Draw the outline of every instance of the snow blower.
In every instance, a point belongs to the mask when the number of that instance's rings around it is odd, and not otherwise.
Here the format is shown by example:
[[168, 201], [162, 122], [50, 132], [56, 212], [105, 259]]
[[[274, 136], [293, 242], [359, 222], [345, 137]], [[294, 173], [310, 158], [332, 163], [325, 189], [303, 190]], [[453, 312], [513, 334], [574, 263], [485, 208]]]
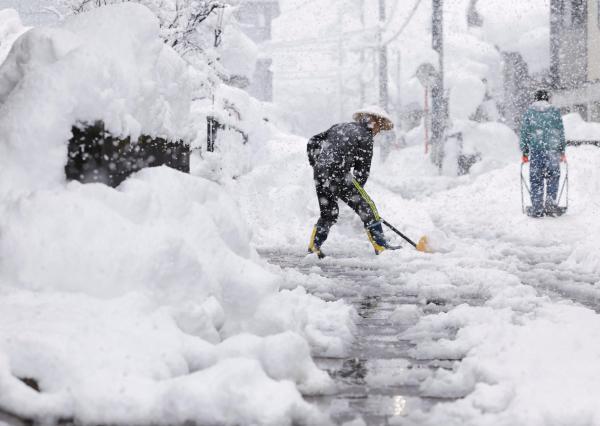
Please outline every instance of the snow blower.
[[433, 253], [428, 244], [428, 238], [425, 236], [421, 237], [418, 243], [416, 243], [388, 222], [382, 218], [382, 223], [384, 224], [394, 232], [402, 238], [413, 246], [417, 250], [421, 252], [428, 253]]
[[[557, 207], [553, 214], [555, 216], [562, 216], [567, 212], [569, 205], [569, 170], [568, 163], [564, 162], [561, 166], [561, 181], [559, 194], [557, 202]], [[524, 173], [525, 165], [529, 163], [522, 162], [520, 175], [521, 179], [521, 192], [522, 210], [523, 214], [527, 214], [529, 216], [533, 216], [533, 207], [530, 205], [526, 205], [525, 190], [529, 196], [530, 201], [531, 199], [531, 190]], [[563, 194], [564, 196], [564, 203], [562, 206], [563, 200]]]

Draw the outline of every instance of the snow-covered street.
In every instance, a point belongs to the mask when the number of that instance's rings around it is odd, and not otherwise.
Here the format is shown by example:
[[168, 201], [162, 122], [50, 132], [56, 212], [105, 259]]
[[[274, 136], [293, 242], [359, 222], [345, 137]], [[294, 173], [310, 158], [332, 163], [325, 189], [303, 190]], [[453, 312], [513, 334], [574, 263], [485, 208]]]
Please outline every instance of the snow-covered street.
[[[430, 413], [434, 404], [451, 403], [469, 393], [473, 382], [466, 385], [458, 383], [447, 391], [430, 393], [423, 383], [430, 380], [438, 369], [456, 369], [467, 353], [420, 355], [415, 349], [420, 339], [455, 338], [462, 325], [450, 326], [440, 334], [411, 338], [410, 331], [423, 316], [450, 312], [463, 303], [472, 307], [483, 307], [490, 294], [471, 290], [444, 297], [437, 296], [437, 292], [431, 288], [430, 296], [423, 295], [406, 285], [406, 279], [418, 271], [436, 270], [434, 263], [420, 261], [418, 265], [406, 265], [401, 262], [383, 265], [379, 262], [370, 262], [341, 254], [340, 258], [315, 266], [294, 253], [263, 253], [272, 262], [285, 268], [296, 269], [308, 275], [317, 273], [334, 281], [331, 290], [316, 293], [328, 300], [341, 298], [352, 304], [358, 311], [356, 340], [348, 357], [339, 359], [317, 359], [317, 365], [329, 371], [337, 381], [339, 388], [337, 395], [310, 399], [329, 411], [337, 421], [349, 420], [359, 415], [370, 425], [404, 424], [438, 424], [439, 419], [428, 414], [420, 415], [420, 410]], [[535, 288], [538, 296], [546, 296], [554, 302], [570, 305], [570, 299], [598, 312], [600, 305], [596, 287], [600, 281], [600, 273], [582, 273], [568, 267], [557, 267], [565, 259], [564, 255], [546, 247], [513, 248], [505, 252], [505, 256], [487, 264], [490, 269], [509, 270], [523, 282]], [[573, 315], [583, 315], [597, 322], [598, 316], [584, 310], [574, 310]], [[539, 351], [538, 356], [545, 356], [545, 347], [522, 348], [526, 351]], [[515, 416], [510, 422], [530, 421]], [[468, 424], [480, 424], [476, 414], [474, 420]], [[547, 363], [561, 363], [560, 358]], [[497, 424], [498, 420], [492, 419], [489, 424]], [[456, 282], [457, 287], [467, 283]]]
[[[0, 0], [0, 426], [45, 425], [185, 426], [600, 426], [600, 56], [600, 7], [597, 2], [561, 0], [502, 1], [304, 0]], [[391, 230], [390, 223], [413, 240], [428, 243], [414, 247]]]
[[[336, 396], [317, 399], [340, 423], [359, 415], [369, 424], [529, 424], [596, 424], [595, 396], [600, 390], [591, 367], [600, 356], [600, 346], [594, 337], [600, 332], [599, 297], [600, 269], [593, 235], [598, 235], [598, 224], [593, 221], [598, 212], [597, 168], [600, 152], [596, 147], [571, 148], [573, 215], [533, 222], [521, 213], [517, 164], [459, 182], [445, 182], [443, 177], [433, 178], [430, 187], [441, 188], [427, 194], [401, 195], [402, 189], [388, 188], [378, 183], [368, 188], [382, 207], [382, 213], [392, 212], [388, 220], [401, 223], [407, 217], [414, 225], [403, 230], [415, 233], [419, 223], [437, 237], [440, 253], [423, 255], [409, 247], [397, 252], [387, 252], [378, 257], [372, 256], [358, 224], [339, 223], [343, 229], [331, 239], [328, 258], [321, 262], [298, 255], [304, 246], [303, 236], [288, 231], [289, 246], [279, 251], [264, 251], [262, 256], [290, 271], [301, 271], [310, 290], [327, 300], [344, 299], [358, 311], [356, 339], [352, 350], [345, 358], [316, 362], [334, 374], [340, 390]], [[291, 207], [287, 222], [292, 224], [298, 210]], [[343, 209], [342, 218], [353, 219], [349, 209]], [[415, 158], [405, 158], [405, 164], [414, 164]], [[278, 190], [271, 190], [270, 195], [278, 198]], [[380, 165], [379, 173], [386, 173], [385, 165]]]

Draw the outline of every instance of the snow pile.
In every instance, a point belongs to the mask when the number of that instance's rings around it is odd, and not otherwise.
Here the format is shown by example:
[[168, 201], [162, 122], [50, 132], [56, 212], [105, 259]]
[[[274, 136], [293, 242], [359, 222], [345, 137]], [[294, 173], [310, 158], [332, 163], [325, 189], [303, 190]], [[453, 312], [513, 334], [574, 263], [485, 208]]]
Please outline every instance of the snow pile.
[[[421, 424], [480, 425], [513, 424], [544, 425], [549, 424], [595, 424], [600, 420], [594, 396], [600, 391], [595, 377], [599, 373], [596, 360], [600, 351], [597, 338], [600, 334], [600, 322], [596, 313], [583, 307], [545, 302], [535, 295], [521, 292], [517, 301], [499, 295], [480, 309], [464, 305], [448, 313], [426, 318], [404, 337], [432, 336], [418, 344], [414, 352], [417, 357], [425, 359], [462, 359], [454, 370], [442, 369], [421, 384], [421, 390], [426, 396], [460, 399], [452, 403], [438, 405], [423, 418], [419, 413], [411, 417], [414, 423]], [[529, 306], [524, 315], [514, 306], [529, 300]], [[457, 335], [451, 339], [447, 332], [458, 328]]]
[[306, 157], [306, 142], [304, 138], [282, 135], [277, 135], [272, 139], [264, 142], [260, 148], [268, 160], [257, 166], [249, 173], [237, 181], [233, 190], [240, 202], [244, 216], [250, 218], [254, 224], [253, 243], [260, 247], [278, 247], [283, 244], [301, 248], [304, 252], [308, 246], [308, 240], [318, 209], [311, 170]]
[[[137, 138], [141, 134], [165, 137], [171, 140], [190, 139], [191, 123], [190, 119], [191, 83], [185, 62], [158, 38], [158, 21], [146, 8], [129, 3], [111, 7], [104, 7], [68, 19], [58, 28], [45, 27], [32, 29], [18, 39], [0, 70], [0, 175], [3, 181], [12, 180], [11, 191], [47, 188], [63, 181], [63, 169], [67, 143], [73, 125], [79, 122], [105, 121], [107, 130], [116, 136]], [[22, 125], [22, 117], [27, 117], [27, 126]], [[29, 167], [25, 169], [20, 167], [26, 160]]]
[[224, 36], [222, 44], [219, 48], [221, 63], [230, 76], [242, 76], [250, 80], [252, 79], [254, 74], [257, 60], [259, 53], [259, 47], [240, 29], [241, 25], [237, 23], [231, 14], [230, 9], [227, 9], [227, 16], [225, 20]]
[[[304, 402], [294, 384], [307, 391], [321, 390], [330, 380], [325, 373], [316, 369], [309, 356], [309, 349], [304, 340], [295, 334], [287, 333], [262, 339], [255, 336], [239, 335], [215, 346], [182, 333], [166, 310], [156, 310], [154, 304], [139, 296], [130, 295], [108, 301], [72, 294], [39, 294], [2, 290], [0, 339], [2, 350], [0, 354], [0, 408], [24, 417], [51, 420], [73, 418], [82, 423], [161, 424], [180, 424], [199, 421], [206, 424], [289, 424], [294, 421], [307, 422], [322, 422], [319, 414]], [[38, 394], [13, 376], [36, 378], [42, 391]]]
[[488, 41], [506, 52], [519, 52], [530, 67], [530, 72], [538, 73], [549, 68], [550, 64], [550, 8], [547, 0], [530, 0], [526, 2], [518, 0], [509, 0], [501, 2], [478, 2], [477, 7], [483, 18], [483, 30]]
[[[113, 421], [172, 421], [168, 414], [169, 399], [163, 400], [163, 381], [201, 370], [198, 381], [205, 383], [202, 374], [210, 374], [202, 360], [211, 356], [223, 359], [242, 356], [260, 364], [261, 377], [250, 362], [241, 371], [212, 362], [218, 371], [229, 370], [217, 386], [224, 400], [234, 398], [233, 391], [251, 395], [266, 386], [278, 394], [276, 381], [291, 380], [305, 393], [319, 393], [331, 390], [330, 378], [315, 368], [309, 352], [342, 355], [353, 337], [348, 325], [351, 309], [340, 302], [326, 303], [299, 291], [278, 293], [280, 278], [265, 271], [252, 260], [256, 255], [249, 249], [249, 233], [234, 204], [218, 185], [164, 168], [143, 171], [126, 181], [118, 191], [102, 185], [69, 184], [66, 189], [40, 191], [4, 205], [1, 223], [0, 255], [3, 259], [0, 281], [11, 288], [7, 292], [23, 304], [6, 301], [16, 309], [2, 309], [7, 325], [0, 339], [0, 350], [10, 361], [3, 374], [37, 378], [44, 393], [0, 402], [3, 409], [25, 416], [70, 416], [96, 422]], [[216, 408], [204, 413], [194, 412], [196, 404], [182, 405], [180, 420], [193, 419], [211, 422], [212, 417], [229, 411], [215, 399]], [[302, 406], [302, 416], [312, 413], [291, 387], [280, 396], [280, 407]], [[133, 318], [120, 314], [115, 305], [135, 311], [126, 298], [143, 293], [146, 303]], [[120, 382], [119, 390], [133, 398], [120, 413], [118, 401], [106, 398]], [[232, 423], [260, 414], [261, 405], [248, 406]], [[280, 412], [273, 424], [302, 417], [298, 414]], [[193, 375], [188, 389], [191, 395], [206, 389], [206, 384], [195, 384]], [[15, 394], [22, 385], [11, 376], [6, 393]], [[239, 340], [239, 332], [250, 332], [267, 337], [264, 342], [258, 336]], [[135, 373], [128, 370], [129, 362], [149, 367]], [[158, 401], [166, 401], [155, 408], [166, 413], [147, 412], [145, 407], [156, 405]], [[114, 382], [124, 368], [131, 380]], [[228, 345], [214, 348], [208, 342], [215, 344], [231, 335]], [[239, 389], [230, 384], [249, 380], [247, 387]], [[103, 375], [112, 379], [104, 386], [96, 380]], [[155, 342], [156, 327], [167, 328]], [[291, 349], [297, 361], [291, 363], [286, 351]], [[47, 402], [46, 392], [52, 392], [55, 402]], [[105, 405], [116, 408], [109, 413], [99, 409]], [[140, 385], [149, 394], [148, 398], [139, 395]], [[156, 355], [147, 352], [146, 346], [158, 349]], [[73, 389], [94, 389], [87, 392], [69, 392]], [[116, 358], [113, 364], [107, 364], [106, 356]], [[263, 353], [262, 347], [279, 348]], [[176, 394], [186, 400], [184, 389]], [[65, 344], [73, 345], [73, 350], [65, 350]], [[129, 330], [122, 338], [119, 330]], [[185, 343], [169, 343], [176, 338]], [[19, 337], [31, 333], [30, 339]], [[24, 400], [37, 402], [24, 405]]]
[[272, 123], [278, 121], [278, 113], [272, 105], [257, 100], [241, 89], [221, 84], [216, 88], [214, 100], [210, 98], [193, 101], [192, 114], [198, 124], [206, 124], [206, 117], [214, 117], [223, 127], [217, 128], [217, 138], [214, 152], [209, 152], [204, 149], [207, 138], [207, 125], [198, 125], [194, 146], [204, 151], [192, 165], [192, 173], [226, 185], [230, 181], [248, 173], [269, 159], [265, 154], [264, 141], [268, 140], [282, 132]]
[[[600, 181], [596, 173], [600, 159], [600, 148], [593, 146], [582, 146], [576, 150], [582, 153], [575, 158], [568, 152], [570, 168], [573, 182], [577, 182], [578, 187], [586, 188], [586, 193], [576, 193], [572, 198], [572, 203], [578, 211], [587, 213], [577, 218], [579, 226], [587, 231], [580, 235], [569, 258], [565, 261], [565, 265], [582, 272], [600, 274], [600, 245], [598, 241], [600, 234], [600, 224], [597, 219], [600, 212]], [[580, 129], [590, 129], [589, 136], [593, 136], [597, 123], [585, 123]]]
[[[193, 422], [204, 424], [320, 424], [326, 420], [300, 396], [331, 392], [333, 381], [312, 362], [311, 355], [343, 356], [352, 342], [352, 309], [341, 302], [326, 303], [300, 289], [279, 291], [291, 287], [282, 274], [267, 270], [250, 244], [252, 233], [226, 187], [164, 167], [142, 170], [115, 189], [99, 184], [64, 183], [65, 148], [74, 122], [103, 120], [114, 135], [135, 137], [141, 133], [175, 140], [189, 137], [191, 125], [188, 68], [178, 55], [159, 41], [157, 20], [143, 7], [132, 4], [104, 7], [68, 19], [60, 28], [35, 28], [18, 39], [0, 71], [0, 295], [0, 410], [26, 418], [48, 421], [71, 418], [81, 423], [166, 424]], [[17, 378], [35, 379], [42, 392], [33, 391]]]
[[29, 29], [22, 24], [19, 14], [13, 9], [4, 9], [0, 11], [0, 63], [4, 62], [15, 40]]
[[590, 122], [585, 122], [579, 113], [571, 113], [563, 116], [563, 122], [564, 122], [566, 138], [570, 140], [596, 141], [600, 140], [600, 123]]

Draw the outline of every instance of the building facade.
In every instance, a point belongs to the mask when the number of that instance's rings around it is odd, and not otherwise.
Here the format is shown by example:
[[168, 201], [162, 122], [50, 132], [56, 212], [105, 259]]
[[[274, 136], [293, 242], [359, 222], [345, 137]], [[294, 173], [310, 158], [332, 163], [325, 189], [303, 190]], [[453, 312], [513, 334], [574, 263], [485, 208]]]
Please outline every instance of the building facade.
[[551, 0], [551, 20], [550, 24], [551, 44], [551, 65], [549, 78], [553, 91], [553, 103], [562, 108], [564, 112], [577, 111], [588, 121], [600, 121], [600, 0]]
[[[272, 22], [280, 13], [279, 0], [247, 0], [240, 3], [237, 7], [237, 18], [245, 34], [255, 42], [260, 48], [260, 45], [271, 40], [272, 36]], [[272, 101], [273, 97], [273, 75], [271, 70], [272, 62], [272, 58], [262, 53], [257, 62], [254, 74], [247, 89], [251, 95], [260, 100], [267, 101]]]

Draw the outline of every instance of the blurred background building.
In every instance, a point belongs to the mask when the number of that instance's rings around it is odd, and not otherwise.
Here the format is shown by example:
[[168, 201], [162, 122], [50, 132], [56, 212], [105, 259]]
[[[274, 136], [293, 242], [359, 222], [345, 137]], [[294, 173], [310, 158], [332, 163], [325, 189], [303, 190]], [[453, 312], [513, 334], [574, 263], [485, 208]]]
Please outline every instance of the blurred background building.
[[551, 85], [554, 91], [553, 103], [566, 111], [578, 111], [587, 121], [600, 121], [600, 9], [598, 0], [551, 0], [551, 60], [550, 77]]
[[248, 0], [238, 3], [236, 16], [245, 34], [254, 42], [259, 46], [259, 56], [257, 61], [255, 70], [247, 88], [250, 94], [260, 100], [267, 101], [273, 101], [273, 87], [272, 58], [260, 46], [272, 39], [272, 21], [280, 15], [280, 8], [278, 0]]

